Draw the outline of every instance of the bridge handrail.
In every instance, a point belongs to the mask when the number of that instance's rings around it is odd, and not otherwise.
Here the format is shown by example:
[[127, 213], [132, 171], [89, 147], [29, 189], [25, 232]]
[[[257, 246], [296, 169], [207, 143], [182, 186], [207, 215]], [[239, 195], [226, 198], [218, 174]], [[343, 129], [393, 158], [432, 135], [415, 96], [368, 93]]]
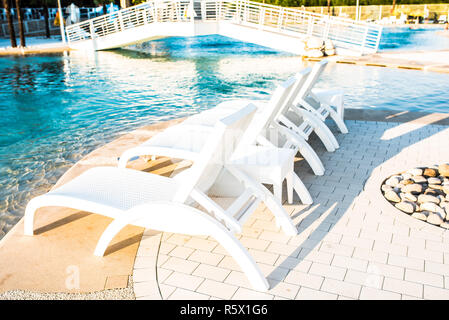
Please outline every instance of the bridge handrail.
[[283, 7], [246, 0], [201, 0], [201, 11], [196, 14], [197, 18], [193, 17], [189, 10], [194, 10], [194, 6], [188, 7], [195, 0], [150, 0], [144, 3], [101, 16], [75, 24], [66, 27], [66, 31], [69, 42], [73, 42], [97, 38], [154, 22], [190, 22], [196, 19], [222, 21], [227, 21], [255, 27], [269, 31], [281, 32], [293, 36], [312, 36], [331, 40], [341, 47], [358, 50], [362, 53], [376, 52], [379, 45], [382, 27], [378, 25], [349, 19], [316, 13], [294, 8]]

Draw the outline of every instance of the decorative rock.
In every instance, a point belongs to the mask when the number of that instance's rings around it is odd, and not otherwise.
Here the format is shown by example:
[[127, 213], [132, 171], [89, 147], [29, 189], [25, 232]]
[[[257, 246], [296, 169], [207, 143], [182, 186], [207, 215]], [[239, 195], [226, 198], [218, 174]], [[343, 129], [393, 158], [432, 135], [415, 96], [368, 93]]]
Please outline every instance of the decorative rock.
[[439, 190], [434, 189], [430, 188], [427, 188], [424, 192], [424, 194], [429, 195], [435, 196], [436, 197], [440, 194]]
[[411, 216], [420, 220], [425, 221], [426, 221], [429, 214], [429, 212], [427, 211], [423, 211], [421, 212], [414, 212]]
[[449, 195], [449, 185], [446, 185], [442, 186], [442, 191], [447, 195]]
[[385, 184], [381, 186], [381, 190], [385, 192], [388, 191], [393, 190], [393, 187], [388, 185], [385, 185]]
[[445, 177], [449, 177], [449, 164], [441, 164], [440, 166], [439, 164], [438, 170], [440, 174], [441, 175]]
[[437, 204], [441, 203], [440, 202], [440, 199], [437, 197], [432, 195], [426, 194], [420, 194], [418, 197], [418, 203], [422, 203], [431, 202]]
[[415, 183], [427, 183], [427, 179], [421, 175], [416, 175], [418, 176], [413, 176], [413, 178], [412, 178]]
[[423, 189], [423, 187], [421, 184], [413, 183], [415, 184], [411, 184], [404, 186], [401, 190], [402, 192], [407, 193], [418, 194], [422, 193]]
[[444, 221], [443, 218], [439, 213], [435, 213], [431, 212], [428, 216], [426, 221], [429, 223], [440, 226]]
[[402, 180], [400, 183], [400, 184], [405, 185], [413, 184], [414, 182], [413, 180], [407, 179], [406, 180]]
[[401, 176], [403, 180], [408, 180], [412, 178], [413, 176], [412, 174], [408, 173], [402, 173]]
[[440, 223], [440, 227], [447, 229], [449, 229], [449, 222], [446, 221], [441, 224]]
[[397, 193], [392, 190], [388, 190], [390, 191], [386, 191], [384, 195], [387, 200], [397, 203], [401, 201], [401, 199], [398, 195]]
[[399, 176], [394, 176], [390, 177], [390, 178], [386, 180], [385, 184], [390, 186], [395, 187], [400, 183], [401, 179], [401, 177]]
[[436, 204], [431, 202], [424, 202], [426, 203], [422, 203], [420, 206], [421, 211], [426, 211], [437, 212], [442, 214], [444, 213], [443, 209]]
[[413, 202], [407, 201], [402, 201], [400, 202], [395, 204], [395, 207], [402, 211], [403, 211], [410, 214], [414, 212], [416, 208], [416, 206]]
[[411, 169], [406, 172], [414, 176], [422, 176], [423, 172], [423, 170], [419, 168], [413, 168], [415, 169]]
[[417, 201], [417, 197], [409, 193], [400, 193], [400, 196], [402, 200], [406, 200], [410, 201], [415, 202]]
[[439, 178], [433, 177], [427, 179], [429, 185], [438, 185], [442, 184], [442, 182]]
[[444, 187], [443, 186], [436, 184], [432, 184], [427, 186], [432, 189], [440, 190]]
[[425, 168], [423, 174], [425, 176], [431, 177], [435, 177], [439, 174], [438, 173], [436, 169], [429, 168]]

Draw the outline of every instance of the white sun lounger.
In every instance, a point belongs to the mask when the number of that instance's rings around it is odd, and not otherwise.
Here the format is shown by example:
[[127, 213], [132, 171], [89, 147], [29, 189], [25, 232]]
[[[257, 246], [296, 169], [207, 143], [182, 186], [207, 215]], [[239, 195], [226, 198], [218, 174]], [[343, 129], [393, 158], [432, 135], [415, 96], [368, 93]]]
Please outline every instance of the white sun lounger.
[[[290, 234], [297, 234], [296, 228], [288, 215], [277, 202], [268, 190], [255, 183], [237, 168], [231, 165], [236, 147], [244, 135], [247, 128], [256, 109], [255, 105], [250, 104], [220, 120], [209, 132], [208, 139], [199, 152], [192, 167], [177, 175], [175, 179], [125, 168], [101, 167], [90, 169], [62, 186], [43, 195], [34, 198], [27, 204], [24, 226], [26, 235], [33, 235], [34, 219], [37, 209], [47, 206], [62, 206], [104, 215], [114, 219], [102, 235], [95, 250], [95, 255], [102, 256], [110, 242], [119, 231], [129, 224], [162, 231], [192, 235], [210, 236], [217, 240], [234, 258], [248, 278], [255, 290], [264, 291], [269, 288], [268, 283], [250, 255], [232, 233], [241, 231], [241, 226], [263, 200], [284, 229]], [[219, 182], [224, 175], [233, 176], [234, 180], [240, 182], [243, 193], [225, 210], [217, 204], [206, 194], [211, 187], [224, 188]], [[207, 213], [191, 206], [192, 200], [213, 214]]]
[[[304, 204], [311, 204], [313, 201], [307, 189], [293, 170], [293, 163], [288, 163], [288, 158], [293, 162], [294, 156], [298, 150], [294, 152], [277, 149], [271, 142], [264, 146], [275, 148], [272, 152], [277, 154], [277, 159], [271, 158], [271, 162], [260, 163], [254, 163], [254, 159], [263, 160], [266, 153], [266, 147], [258, 151], [253, 148], [247, 149], [256, 142], [259, 134], [265, 132], [274, 117], [284, 105], [297, 79], [293, 77], [280, 85], [275, 91], [269, 103], [265, 103], [262, 107], [258, 104], [258, 111], [240, 145], [240, 169], [243, 163], [246, 159], [249, 165], [251, 163], [260, 170], [252, 170], [248, 167], [247, 173], [259, 183], [273, 184], [276, 196], [281, 202], [282, 196], [282, 181], [286, 178], [288, 189], [288, 201], [292, 202], [292, 193], [294, 189]], [[206, 137], [194, 139], [195, 145], [189, 145], [182, 141], [188, 137], [188, 128], [209, 127], [221, 117], [229, 113], [243, 105], [249, 103], [249, 100], [233, 100], [194, 116], [190, 117], [180, 124], [169, 128], [135, 148], [129, 149], [122, 154], [119, 161], [119, 167], [125, 167], [129, 159], [140, 155], [165, 156], [184, 159], [194, 160]], [[303, 145], [302, 150], [308, 148], [309, 152], [303, 152], [307, 155], [314, 153], [313, 149], [301, 137], [297, 137]], [[277, 169], [278, 175], [272, 175], [266, 170], [261, 170], [262, 165], [266, 167], [269, 165], [273, 166], [273, 173]], [[322, 166], [321, 162], [315, 153], [314, 157], [307, 156]], [[303, 76], [305, 81], [306, 70]], [[254, 103], [260, 103], [257, 101], [250, 101]], [[263, 171], [268, 174], [262, 175]], [[261, 173], [256, 176], [256, 172]]]
[[323, 121], [330, 115], [342, 133], [348, 133], [348, 130], [344, 122], [344, 116], [343, 93], [340, 89], [321, 89], [313, 88], [328, 62], [327, 60], [322, 60], [315, 64], [305, 84], [301, 90], [294, 104], [295, 106], [302, 107], [309, 111], [314, 113]]

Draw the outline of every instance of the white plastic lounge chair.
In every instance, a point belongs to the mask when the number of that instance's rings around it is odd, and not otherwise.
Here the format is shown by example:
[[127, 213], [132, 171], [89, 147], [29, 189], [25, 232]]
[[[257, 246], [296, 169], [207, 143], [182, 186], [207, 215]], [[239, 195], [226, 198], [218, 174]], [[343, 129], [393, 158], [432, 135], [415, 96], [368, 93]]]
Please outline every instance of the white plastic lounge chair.
[[[292, 201], [292, 193], [294, 189], [304, 204], [311, 204], [313, 201], [305, 186], [293, 170], [293, 164], [288, 163], [290, 158], [293, 161], [297, 148], [294, 153], [275, 149], [272, 151], [277, 154], [276, 162], [273, 157], [270, 162], [260, 163], [254, 163], [254, 159], [264, 159], [265, 149], [261, 149], [259, 156], [254, 148], [248, 149], [248, 147], [254, 144], [260, 134], [266, 131], [275, 116], [284, 105], [297, 78], [293, 77], [280, 85], [275, 91], [270, 102], [260, 106], [260, 102], [252, 101], [259, 104], [258, 111], [242, 141], [239, 149], [241, 160], [248, 154], [249, 158], [245, 160], [260, 168], [258, 177], [253, 170], [246, 170], [257, 182], [273, 184], [276, 197], [280, 202], [282, 198], [282, 181], [286, 178], [288, 189], [288, 201]], [[142, 155], [165, 156], [190, 160], [194, 160], [205, 138], [190, 139], [187, 133], [189, 128], [206, 127], [212, 126], [219, 118], [228, 114], [242, 105], [249, 103], [249, 100], [234, 100], [198, 114], [187, 119], [180, 124], [169, 128], [135, 148], [129, 149], [122, 154], [119, 161], [119, 167], [125, 167], [129, 159]], [[305, 152], [306, 156], [315, 152], [301, 137], [297, 137], [303, 145], [300, 150], [307, 148], [312, 152]], [[270, 174], [268, 165], [278, 168], [278, 175]], [[309, 156], [308, 159], [312, 159], [322, 168], [322, 164], [316, 153], [313, 158]], [[185, 143], [184, 139], [195, 141], [195, 145], [189, 145]], [[304, 81], [307, 70], [302, 74]], [[265, 146], [277, 147], [271, 143]], [[263, 165], [267, 170], [260, 170]]]
[[[295, 82], [285, 102], [278, 106], [270, 118], [271, 120], [262, 130], [257, 140], [258, 143], [265, 146], [276, 146], [284, 148], [290, 148], [300, 152], [309, 164], [316, 175], [323, 175], [325, 170], [321, 161], [313, 149], [306, 141], [313, 130], [315, 131], [329, 152], [333, 152], [338, 147], [338, 143], [332, 133], [322, 120], [318, 118], [315, 114], [304, 109], [294, 106], [293, 101], [295, 101], [310, 72], [310, 68], [305, 68], [294, 76]], [[250, 100], [236, 100], [224, 102], [211, 109], [190, 117], [178, 125], [208, 125], [227, 112], [236, 108], [244, 102], [250, 101], [257, 105], [260, 111], [271, 107], [276, 103], [277, 95], [275, 92], [269, 102]], [[298, 123], [297, 119], [289, 119], [288, 110], [293, 110], [302, 120]], [[282, 85], [286, 85], [290, 80], [288, 80]], [[288, 188], [289, 195], [292, 190]]]
[[298, 95], [297, 99], [294, 104], [299, 107], [300, 106], [309, 111], [315, 113], [323, 122], [330, 115], [342, 133], [349, 133], [344, 121], [343, 91], [336, 89], [329, 90], [325, 89], [314, 89], [313, 87], [329, 61], [325, 60], [322, 60], [315, 64], [305, 84]]
[[[102, 256], [110, 242], [119, 231], [130, 224], [162, 231], [192, 235], [210, 236], [216, 239], [233, 257], [242, 269], [255, 289], [261, 291], [267, 290], [269, 285], [258, 267], [247, 251], [233, 235], [232, 232], [239, 232], [244, 222], [263, 200], [273, 212], [279, 224], [290, 234], [298, 234], [290, 218], [273, 197], [269, 191], [256, 184], [236, 167], [230, 165], [236, 146], [242, 137], [256, 109], [254, 105], [250, 104], [219, 121], [209, 133], [209, 137], [200, 152], [194, 164], [175, 179], [125, 168], [101, 167], [90, 169], [62, 186], [43, 195], [34, 198], [27, 204], [24, 226], [26, 235], [33, 235], [34, 217], [37, 209], [46, 206], [62, 206], [108, 216], [114, 219], [102, 235], [95, 250], [95, 255]], [[225, 210], [216, 204], [206, 193], [212, 187], [216, 185], [218, 189], [227, 187], [218, 181], [226, 175], [241, 183], [240, 188], [245, 191]], [[191, 206], [192, 199], [213, 214], [209, 214]]]

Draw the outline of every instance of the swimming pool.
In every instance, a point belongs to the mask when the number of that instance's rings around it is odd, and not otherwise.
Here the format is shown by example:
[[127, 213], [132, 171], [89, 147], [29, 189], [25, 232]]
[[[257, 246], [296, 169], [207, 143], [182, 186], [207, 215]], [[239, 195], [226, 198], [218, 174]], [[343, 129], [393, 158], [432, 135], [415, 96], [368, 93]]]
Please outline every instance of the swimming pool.
[[434, 50], [449, 49], [449, 38], [439, 35], [438, 32], [444, 30], [444, 26], [437, 26], [425, 27], [417, 25], [405, 25], [407, 26], [384, 27], [383, 29], [379, 47], [380, 51], [411, 50]]
[[[67, 169], [89, 152], [122, 134], [143, 125], [182, 116], [187, 116], [211, 107], [222, 101], [237, 98], [267, 99], [277, 83], [305, 66], [299, 57], [217, 36], [191, 38], [173, 38], [156, 41], [144, 48], [149, 54], [124, 50], [102, 52], [89, 56], [73, 53], [67, 55], [16, 57], [0, 57], [0, 125], [2, 129], [0, 133], [0, 238], [19, 220], [29, 199], [48, 190]], [[346, 106], [354, 108], [369, 108], [449, 112], [449, 75], [406, 70], [399, 70], [343, 65], [329, 65], [318, 86], [323, 87], [342, 87], [346, 93]]]

